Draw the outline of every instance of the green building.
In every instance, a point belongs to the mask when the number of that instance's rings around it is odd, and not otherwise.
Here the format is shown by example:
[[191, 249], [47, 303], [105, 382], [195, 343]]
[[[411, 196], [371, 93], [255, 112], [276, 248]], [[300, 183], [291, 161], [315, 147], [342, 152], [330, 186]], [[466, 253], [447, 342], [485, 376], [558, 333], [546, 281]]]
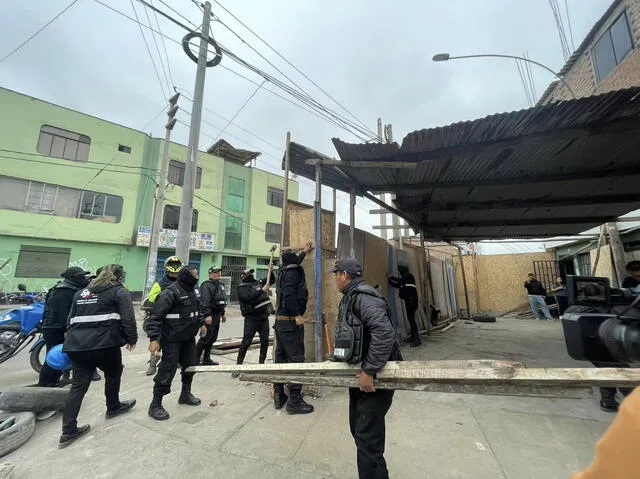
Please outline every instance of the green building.
[[[72, 264], [92, 271], [107, 263], [123, 263], [127, 272], [126, 285], [134, 294], [143, 290], [155, 192], [164, 141], [135, 130], [12, 91], [0, 87], [0, 102], [3, 112], [0, 125], [0, 292], [16, 291], [18, 283], [25, 283], [31, 291], [42, 291], [55, 283], [62, 271]], [[284, 178], [245, 165], [258, 154], [236, 149], [222, 139], [198, 157], [190, 262], [197, 265], [203, 276], [211, 264], [221, 265], [232, 283], [237, 283], [241, 270], [247, 267], [257, 268], [258, 275], [266, 274], [270, 246], [280, 240]], [[184, 173], [185, 145], [170, 143], [170, 163], [162, 230], [159, 239], [158, 270], [161, 275], [163, 260], [174, 252]], [[297, 200], [298, 184], [290, 181], [289, 199]]]

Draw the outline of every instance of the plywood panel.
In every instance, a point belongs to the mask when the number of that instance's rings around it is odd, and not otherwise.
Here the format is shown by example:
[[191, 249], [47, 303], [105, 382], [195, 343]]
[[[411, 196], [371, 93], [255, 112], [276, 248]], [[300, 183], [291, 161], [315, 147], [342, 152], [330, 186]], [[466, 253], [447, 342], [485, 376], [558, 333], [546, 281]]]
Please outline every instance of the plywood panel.
[[[609, 278], [613, 283], [614, 279], [613, 266], [611, 254], [611, 250], [609, 245], [603, 245], [600, 250], [600, 254], [597, 267], [595, 274], [596, 276], [605, 277]], [[595, 257], [597, 253], [597, 248], [590, 251], [590, 255], [591, 267], [593, 267], [595, 261]]]
[[[308, 241], [314, 242], [314, 226], [313, 209], [298, 209], [289, 211], [288, 235], [285, 241], [286, 245], [295, 248], [302, 248]], [[333, 250], [335, 246], [334, 217], [334, 213], [322, 210], [322, 249]]]

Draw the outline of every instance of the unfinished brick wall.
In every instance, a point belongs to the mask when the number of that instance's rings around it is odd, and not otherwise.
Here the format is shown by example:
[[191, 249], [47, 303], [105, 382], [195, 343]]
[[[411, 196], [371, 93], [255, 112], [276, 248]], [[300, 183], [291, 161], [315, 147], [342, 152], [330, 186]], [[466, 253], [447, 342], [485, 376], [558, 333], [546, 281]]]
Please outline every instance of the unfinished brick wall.
[[[568, 72], [564, 75], [564, 79], [570, 86], [577, 97], [590, 96], [640, 85], [640, 0], [623, 0], [607, 19], [587, 47], [580, 55]], [[634, 48], [610, 74], [599, 82], [597, 80], [593, 62], [592, 49], [603, 34], [610, 28], [613, 23], [624, 10], [626, 13], [633, 39]], [[545, 104], [557, 100], [567, 100], [573, 98], [571, 94], [560, 81], [544, 101]]]

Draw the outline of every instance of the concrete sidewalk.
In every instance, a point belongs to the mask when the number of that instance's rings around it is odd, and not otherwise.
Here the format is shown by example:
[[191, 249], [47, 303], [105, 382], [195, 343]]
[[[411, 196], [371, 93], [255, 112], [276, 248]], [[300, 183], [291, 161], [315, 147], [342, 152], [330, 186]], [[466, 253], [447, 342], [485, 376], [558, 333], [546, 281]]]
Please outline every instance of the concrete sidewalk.
[[[241, 383], [225, 374], [199, 374], [194, 381], [194, 392], [204, 401], [200, 407], [178, 406], [176, 390], [164, 401], [172, 419], [158, 423], [146, 416], [153, 381], [144, 374], [147, 357], [141, 340], [139, 351], [124, 354], [126, 367], [122, 384], [122, 399], [137, 398], [138, 404], [130, 414], [108, 421], [104, 419], [103, 383], [93, 383], [80, 414], [80, 423], [91, 423], [92, 432], [65, 450], [57, 450], [60, 427], [60, 415], [37, 424], [35, 435], [20, 449], [0, 460], [15, 463], [15, 478], [50, 477], [125, 478], [151, 477], [158, 478], [195, 477], [228, 478], [356, 478], [355, 449], [348, 427], [346, 390], [327, 390], [321, 399], [306, 398], [317, 410], [308, 416], [291, 416], [273, 409], [267, 385]], [[405, 392], [398, 392], [387, 418], [387, 460], [392, 478], [563, 479], [590, 462], [595, 443], [614, 417], [599, 410], [597, 396], [590, 393], [579, 399], [548, 399]], [[587, 366], [570, 360], [565, 353], [560, 323], [507, 319], [491, 324], [468, 324], [460, 320], [453, 329], [424, 339], [423, 347], [405, 350], [405, 359], [506, 359], [523, 361], [529, 366]], [[3, 387], [33, 383], [33, 371], [10, 371], [11, 362], [0, 366]], [[235, 362], [235, 355], [223, 356], [221, 362]], [[249, 351], [248, 361], [256, 361], [257, 351]], [[174, 389], [179, 389], [179, 378], [175, 378]]]

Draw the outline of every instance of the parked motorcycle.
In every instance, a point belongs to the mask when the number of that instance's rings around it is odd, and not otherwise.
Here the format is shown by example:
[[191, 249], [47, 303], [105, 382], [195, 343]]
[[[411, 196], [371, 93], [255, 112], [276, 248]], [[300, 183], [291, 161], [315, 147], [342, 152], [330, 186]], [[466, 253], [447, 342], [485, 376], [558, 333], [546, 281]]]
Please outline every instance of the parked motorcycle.
[[18, 286], [18, 292], [14, 293], [4, 294], [4, 302], [7, 304], [32, 304], [39, 301], [43, 300], [46, 292], [34, 293], [36, 292], [28, 292], [26, 285], [21, 282]]
[[33, 369], [39, 373], [42, 367], [44, 352], [45, 342], [41, 334], [41, 323], [44, 311], [44, 301], [36, 302], [35, 303], [13, 309], [0, 314], [0, 363], [2, 363], [18, 354], [37, 338], [35, 342], [29, 350], [30, 354], [30, 363]]

